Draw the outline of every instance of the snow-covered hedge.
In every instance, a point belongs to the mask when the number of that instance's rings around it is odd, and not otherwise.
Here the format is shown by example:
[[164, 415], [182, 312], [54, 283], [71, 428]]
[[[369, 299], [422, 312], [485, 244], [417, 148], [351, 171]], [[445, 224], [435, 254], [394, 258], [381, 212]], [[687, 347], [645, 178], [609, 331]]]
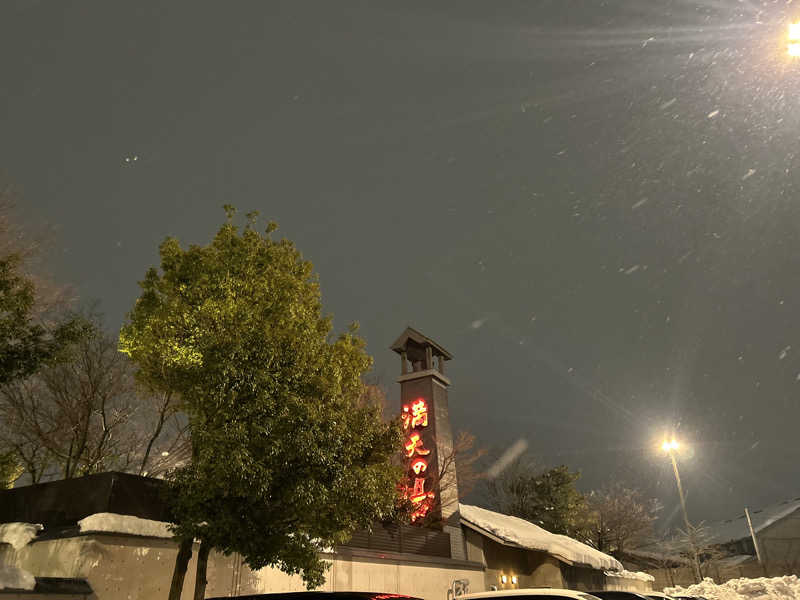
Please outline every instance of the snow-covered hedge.
[[800, 600], [800, 579], [795, 575], [781, 577], [748, 579], [748, 578], [733, 579], [721, 584], [714, 583], [712, 579], [706, 578], [703, 582], [686, 587], [675, 587], [667, 588], [663, 591], [669, 595], [685, 595], [702, 596], [709, 600]]

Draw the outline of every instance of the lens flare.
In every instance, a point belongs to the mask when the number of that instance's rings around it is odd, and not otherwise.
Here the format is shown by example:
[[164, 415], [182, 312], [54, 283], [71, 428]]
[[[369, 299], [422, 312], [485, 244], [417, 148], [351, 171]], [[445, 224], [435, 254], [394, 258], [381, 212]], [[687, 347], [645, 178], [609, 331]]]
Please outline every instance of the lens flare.
[[676, 440], [672, 439], [673, 440], [664, 440], [661, 446], [662, 450], [666, 452], [670, 452], [679, 448], [679, 444]]
[[788, 41], [789, 39], [788, 50], [788, 55], [796, 57], [800, 57], [800, 22], [796, 23], [789, 24]]

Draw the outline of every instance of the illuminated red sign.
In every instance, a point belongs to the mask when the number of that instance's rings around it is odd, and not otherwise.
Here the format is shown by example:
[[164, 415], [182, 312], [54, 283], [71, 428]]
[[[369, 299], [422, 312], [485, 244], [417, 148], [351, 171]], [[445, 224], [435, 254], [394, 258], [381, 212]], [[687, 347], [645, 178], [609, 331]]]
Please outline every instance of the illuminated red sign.
[[426, 487], [430, 480], [427, 476], [428, 461], [424, 458], [430, 454], [430, 450], [424, 447], [424, 443], [420, 431], [428, 427], [428, 406], [424, 398], [419, 398], [408, 404], [403, 406], [401, 416], [404, 429], [407, 435], [404, 447], [408, 459], [409, 483], [405, 494], [412, 503], [413, 509], [410, 519], [414, 522], [426, 516], [431, 510], [435, 496], [434, 492]]

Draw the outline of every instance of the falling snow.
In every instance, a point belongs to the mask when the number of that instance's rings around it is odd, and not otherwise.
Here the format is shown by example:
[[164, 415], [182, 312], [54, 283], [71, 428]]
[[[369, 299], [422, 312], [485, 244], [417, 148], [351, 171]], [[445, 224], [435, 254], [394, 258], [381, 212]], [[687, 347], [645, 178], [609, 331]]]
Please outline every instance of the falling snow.
[[482, 327], [485, 323], [487, 321], [486, 317], [481, 319], [477, 319], [473, 321], [469, 324], [472, 329], [478, 329]]

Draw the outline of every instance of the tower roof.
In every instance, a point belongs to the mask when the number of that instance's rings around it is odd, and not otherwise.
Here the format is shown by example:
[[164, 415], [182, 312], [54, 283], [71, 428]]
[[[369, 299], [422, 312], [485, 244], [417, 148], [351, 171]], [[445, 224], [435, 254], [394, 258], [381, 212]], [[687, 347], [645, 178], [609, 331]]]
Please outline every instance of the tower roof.
[[431, 347], [433, 356], [441, 356], [444, 360], [450, 360], [453, 358], [451, 354], [445, 350], [442, 346], [418, 331], [409, 326], [403, 332], [395, 342], [389, 348], [399, 354], [409, 351], [409, 345], [413, 348], [422, 348]]

